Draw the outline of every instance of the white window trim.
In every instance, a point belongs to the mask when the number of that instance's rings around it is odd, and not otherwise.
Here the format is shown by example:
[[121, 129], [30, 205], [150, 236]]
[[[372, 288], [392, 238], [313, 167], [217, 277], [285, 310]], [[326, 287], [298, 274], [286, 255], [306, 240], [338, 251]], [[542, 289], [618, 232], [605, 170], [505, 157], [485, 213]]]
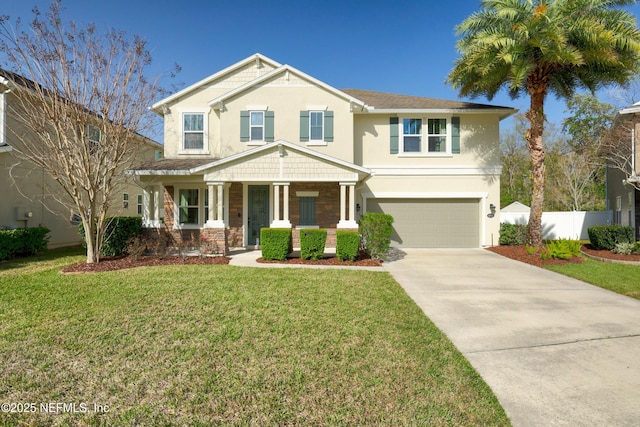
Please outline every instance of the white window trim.
[[7, 144], [6, 139], [6, 132], [5, 128], [6, 118], [6, 95], [3, 91], [0, 94], [0, 147]]
[[[173, 230], [192, 229], [202, 229], [205, 223], [204, 200], [204, 192], [208, 191], [208, 188], [196, 183], [192, 185], [184, 185], [174, 188], [174, 223]], [[189, 190], [194, 189], [198, 190], [198, 224], [192, 224], [180, 223], [180, 207], [179, 202], [180, 200], [179, 195], [181, 190]]]
[[[399, 125], [400, 129], [399, 136], [400, 136], [399, 145], [398, 157], [453, 157], [452, 148], [452, 132], [451, 115], [438, 115], [436, 116], [408, 116], [399, 118]], [[428, 119], [446, 119], [446, 152], [429, 152], [428, 149]], [[421, 139], [421, 148], [420, 152], [404, 152], [404, 119], [422, 119], [422, 130], [420, 135]]]
[[[180, 144], [178, 154], [209, 154], [208, 122], [208, 113], [205, 111], [201, 111], [192, 110], [181, 112], [180, 117]], [[190, 114], [199, 114], [203, 116], [203, 149], [185, 149], [184, 146], [185, 143], [184, 138], [185, 131], [184, 128], [184, 116]]]
[[[266, 115], [265, 113], [267, 108], [265, 107], [264, 109], [260, 108], [249, 109], [249, 141], [247, 141], [247, 145], [252, 146], [265, 145], [266, 143], [265, 139], [266, 123]], [[251, 132], [253, 127], [262, 127], [262, 140], [251, 140], [252, 132]], [[262, 126], [254, 126], [251, 122], [251, 118], [253, 113], [262, 113]]]
[[[327, 146], [327, 142], [324, 140], [325, 134], [325, 129], [324, 131], [325, 123], [325, 113], [324, 109], [312, 109], [308, 110], [309, 114], [309, 139], [307, 142], [307, 146]], [[320, 139], [312, 139], [312, 130], [311, 132], [312, 123], [311, 116], [315, 113], [320, 113], [322, 116], [322, 134]]]

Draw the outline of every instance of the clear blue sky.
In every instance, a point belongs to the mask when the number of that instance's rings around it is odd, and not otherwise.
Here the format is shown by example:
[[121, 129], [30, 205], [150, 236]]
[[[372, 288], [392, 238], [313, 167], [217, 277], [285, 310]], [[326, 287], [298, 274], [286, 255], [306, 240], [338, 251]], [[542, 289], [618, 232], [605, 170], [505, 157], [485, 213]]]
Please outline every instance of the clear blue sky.
[[[152, 75], [166, 73], [177, 63], [183, 70], [173, 82], [189, 85], [257, 52], [261, 53], [283, 64], [289, 64], [339, 89], [354, 88], [446, 99], [459, 99], [457, 92], [444, 82], [457, 56], [455, 26], [479, 8], [480, 2], [475, 0], [449, 0], [431, 1], [330, 0], [318, 1], [296, 0], [247, 1], [233, 0], [63, 0], [64, 16], [79, 23], [95, 22], [98, 26], [111, 27], [141, 36], [148, 41], [153, 55]], [[31, 11], [35, 4], [43, 11], [47, 9], [50, 0], [0, 0], [0, 14], [29, 21], [34, 17]], [[499, 93], [492, 101], [480, 97], [472, 101], [517, 108], [524, 112], [528, 105], [528, 98], [511, 99], [504, 93]], [[548, 96], [546, 110], [549, 121], [559, 122], [564, 115], [565, 103]], [[630, 9], [637, 17], [640, 12], [640, 5]], [[506, 120], [502, 127], [509, 127], [512, 121]]]

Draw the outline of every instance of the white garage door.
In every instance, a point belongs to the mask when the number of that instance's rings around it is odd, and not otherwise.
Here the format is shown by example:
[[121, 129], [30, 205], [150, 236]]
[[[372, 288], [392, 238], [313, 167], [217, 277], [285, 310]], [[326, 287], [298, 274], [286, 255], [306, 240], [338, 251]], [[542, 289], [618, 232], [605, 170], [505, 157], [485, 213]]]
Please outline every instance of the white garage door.
[[392, 241], [392, 246], [409, 248], [414, 247], [437, 248], [464, 248], [479, 247], [480, 222], [479, 205], [479, 199], [399, 199], [378, 198], [367, 200], [367, 211], [380, 212], [392, 215], [394, 219]]

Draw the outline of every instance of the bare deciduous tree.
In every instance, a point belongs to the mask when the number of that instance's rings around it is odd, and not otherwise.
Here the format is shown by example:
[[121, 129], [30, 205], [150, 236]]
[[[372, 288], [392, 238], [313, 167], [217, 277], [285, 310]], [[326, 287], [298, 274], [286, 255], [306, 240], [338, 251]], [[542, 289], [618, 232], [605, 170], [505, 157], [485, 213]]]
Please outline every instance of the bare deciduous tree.
[[104, 222], [113, 195], [124, 176], [124, 171], [134, 160], [137, 141], [154, 126], [148, 107], [159, 94], [158, 82], [146, 79], [144, 71], [152, 61], [144, 40], [136, 36], [128, 38], [125, 33], [111, 29], [101, 34], [92, 23], [82, 26], [69, 22], [64, 22], [61, 16], [61, 0], [54, 0], [45, 15], [34, 9], [34, 20], [25, 29], [18, 18], [13, 26], [7, 17], [0, 18], [0, 46], [5, 62], [3, 74], [18, 101], [8, 112], [21, 124], [9, 130], [17, 143], [14, 150], [18, 155], [46, 171], [59, 185], [66, 197], [60, 200], [71, 210], [79, 213], [85, 230], [88, 263], [99, 262], [104, 233]]

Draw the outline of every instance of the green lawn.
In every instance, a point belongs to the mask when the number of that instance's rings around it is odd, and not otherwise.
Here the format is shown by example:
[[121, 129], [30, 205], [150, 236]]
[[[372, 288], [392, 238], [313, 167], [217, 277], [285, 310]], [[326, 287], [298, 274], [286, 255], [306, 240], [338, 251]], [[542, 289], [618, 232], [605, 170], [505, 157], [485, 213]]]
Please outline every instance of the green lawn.
[[621, 294], [635, 298], [640, 299], [640, 266], [625, 264], [607, 263], [585, 258], [582, 264], [566, 264], [562, 266], [550, 266], [549, 269], [557, 272], [580, 280]]
[[[17, 261], [0, 264], [0, 402], [35, 403], [36, 413], [0, 413], [0, 425], [425, 425], [510, 425], [507, 417], [489, 388], [452, 344], [424, 315], [387, 272], [241, 268], [230, 266], [170, 266], [86, 275], [59, 275], [60, 267], [84, 258], [69, 251], [50, 255], [38, 262]], [[78, 413], [65, 412], [74, 407], [54, 404], [74, 404]], [[106, 409], [94, 413], [94, 403]], [[58, 414], [45, 414], [42, 405]]]

